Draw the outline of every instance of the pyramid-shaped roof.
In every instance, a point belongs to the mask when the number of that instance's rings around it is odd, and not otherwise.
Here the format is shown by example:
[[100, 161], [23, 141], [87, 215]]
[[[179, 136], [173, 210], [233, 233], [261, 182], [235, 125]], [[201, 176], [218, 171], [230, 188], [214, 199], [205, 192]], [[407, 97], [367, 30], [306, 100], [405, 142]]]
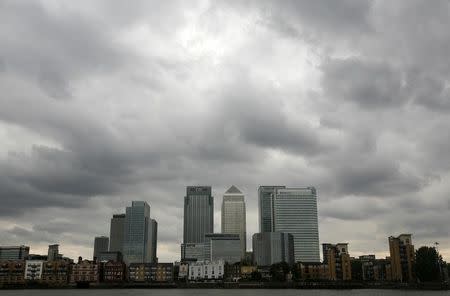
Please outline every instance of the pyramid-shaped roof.
[[242, 192], [235, 186], [233, 185], [224, 193], [229, 194], [242, 194]]

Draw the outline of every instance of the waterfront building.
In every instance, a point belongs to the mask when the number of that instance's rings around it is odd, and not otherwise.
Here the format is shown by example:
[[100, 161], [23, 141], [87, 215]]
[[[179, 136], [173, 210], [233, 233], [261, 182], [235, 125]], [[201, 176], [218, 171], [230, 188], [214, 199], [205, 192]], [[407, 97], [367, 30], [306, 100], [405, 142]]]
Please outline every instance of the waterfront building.
[[68, 260], [63, 260], [56, 260], [48, 261], [44, 262], [43, 267], [42, 278], [42, 282], [46, 284], [51, 287], [62, 287], [67, 285], [70, 279], [71, 266], [71, 262]]
[[245, 203], [244, 196], [240, 190], [233, 185], [226, 191], [223, 197], [222, 209], [221, 216], [221, 232], [225, 234], [239, 234], [241, 243], [241, 258], [245, 258], [246, 246], [246, 208]]
[[259, 228], [261, 233], [266, 232], [274, 232], [274, 216], [273, 209], [274, 211], [273, 201], [276, 194], [276, 190], [285, 188], [285, 186], [260, 186], [258, 190], [258, 196], [259, 218]]
[[5, 260], [24, 260], [29, 254], [29, 246], [26, 246], [23, 245], [19, 246], [0, 246], [0, 261]]
[[292, 234], [277, 232], [265, 232], [261, 233], [255, 233], [252, 238], [253, 252], [253, 259], [254, 263], [258, 266], [269, 266], [276, 263], [285, 262], [291, 265], [295, 262], [294, 259], [294, 239]]
[[126, 277], [126, 266], [124, 262], [120, 261], [114, 261], [110, 260], [103, 264], [103, 281], [107, 283], [121, 283], [125, 281]]
[[2, 287], [19, 286], [25, 283], [24, 275], [25, 276], [25, 260], [5, 260], [0, 262], [0, 288]]
[[112, 218], [111, 217], [110, 230], [110, 238], [109, 251], [112, 252], [119, 252], [123, 253], [123, 245], [124, 239], [125, 225], [126, 215], [124, 214], [114, 214]]
[[156, 261], [156, 231], [157, 233], [156, 225], [156, 221], [152, 221], [150, 217], [150, 206], [144, 201], [133, 201], [131, 207], [126, 207], [125, 229], [124, 234], [123, 253], [124, 261], [127, 263], [151, 263]]
[[48, 261], [52, 261], [60, 259], [61, 255], [60, 257], [59, 250], [59, 246], [58, 244], [48, 245], [48, 252], [47, 259]]
[[281, 232], [293, 234], [294, 246], [294, 257], [296, 262], [300, 261], [305, 262], [320, 262], [319, 241], [317, 202], [317, 195], [315, 187], [307, 187], [305, 188], [280, 188], [276, 189], [275, 196], [273, 202], [274, 232]]
[[131, 263], [128, 268], [129, 281], [138, 283], [151, 282], [173, 282], [174, 278], [174, 267], [173, 263]]
[[149, 263], [130, 263], [128, 267], [128, 277], [130, 282], [138, 282], [136, 283], [150, 282], [151, 280], [151, 264]]
[[240, 239], [240, 235], [238, 234], [210, 233], [212, 234], [205, 234], [205, 239], [204, 256], [206, 260], [213, 261], [222, 260], [230, 264], [236, 263], [241, 261], [242, 256], [242, 252]]
[[178, 267], [178, 280], [186, 280], [188, 276], [189, 269], [189, 265], [186, 263], [184, 263], [180, 262], [177, 267]]
[[[360, 259], [356, 259], [361, 263], [361, 267], [362, 279], [364, 281], [374, 281], [375, 279], [374, 267], [376, 262], [376, 258], [375, 255], [363, 255], [358, 257]], [[352, 276], [353, 280], [354, 279], [356, 278]]]
[[181, 245], [181, 254], [182, 262], [202, 261], [206, 259], [205, 256], [205, 243], [187, 243]]
[[99, 237], [95, 237], [94, 241], [94, 245], [93, 260], [95, 260], [99, 258], [99, 254], [102, 252], [107, 252], [109, 247], [109, 238], [105, 236], [101, 236]]
[[298, 262], [297, 264], [296, 262], [296, 267], [299, 273], [301, 281], [302, 280], [309, 281], [307, 280], [316, 281], [320, 281], [329, 280], [330, 278], [329, 268], [327, 264], [322, 263], [318, 262]]
[[100, 282], [100, 275], [101, 267], [100, 263], [96, 262], [97, 261], [83, 260], [80, 256], [78, 262], [72, 266], [72, 274], [71, 272], [70, 282], [74, 284], [95, 284]]
[[42, 279], [43, 267], [44, 261], [40, 260], [26, 260], [25, 263], [25, 280], [28, 281], [39, 281]]
[[174, 267], [173, 263], [158, 263], [156, 264], [152, 264], [151, 269], [151, 280], [155, 282], [173, 282], [174, 278]]
[[374, 280], [377, 281], [392, 281], [391, 261], [389, 257], [385, 258], [387, 259], [377, 259], [375, 260], [373, 268], [374, 272]]
[[389, 244], [392, 278], [393, 281], [408, 282], [413, 282], [415, 279], [414, 267], [415, 259], [415, 255], [414, 246], [412, 243], [412, 234], [402, 234], [397, 237], [390, 236], [388, 239]]
[[208, 281], [223, 280], [224, 277], [225, 263], [223, 260], [218, 260], [216, 261], [199, 261], [190, 263], [189, 266], [188, 281]]
[[324, 261], [328, 265], [329, 271], [330, 280], [337, 281], [335, 280], [346, 281], [352, 279], [352, 274], [350, 256], [348, 250], [348, 243], [328, 244], [322, 249], [326, 252], [324, 255]]

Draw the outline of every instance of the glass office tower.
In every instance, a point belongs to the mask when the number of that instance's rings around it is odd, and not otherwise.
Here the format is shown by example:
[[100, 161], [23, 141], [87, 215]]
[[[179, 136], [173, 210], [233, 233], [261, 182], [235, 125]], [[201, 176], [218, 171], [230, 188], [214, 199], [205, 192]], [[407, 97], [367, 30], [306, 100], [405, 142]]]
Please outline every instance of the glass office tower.
[[126, 214], [124, 231], [123, 254], [124, 259], [126, 263], [153, 263], [152, 250], [156, 250], [156, 245], [151, 244], [154, 233], [153, 227], [155, 227], [150, 218], [150, 207], [145, 201], [133, 201], [132, 206], [126, 208]]
[[319, 235], [318, 226], [317, 196], [315, 187], [308, 187], [304, 188], [277, 188], [273, 202], [274, 208], [274, 231], [288, 233], [292, 234], [294, 239], [294, 253], [295, 261], [310, 262], [320, 262]]

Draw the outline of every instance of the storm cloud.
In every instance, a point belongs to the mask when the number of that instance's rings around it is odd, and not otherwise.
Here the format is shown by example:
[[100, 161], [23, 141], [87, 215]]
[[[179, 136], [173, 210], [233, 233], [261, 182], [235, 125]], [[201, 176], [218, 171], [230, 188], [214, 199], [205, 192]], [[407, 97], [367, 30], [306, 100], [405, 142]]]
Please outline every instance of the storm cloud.
[[282, 184], [296, 186], [314, 186], [318, 189], [320, 242], [349, 242], [352, 255], [367, 253], [387, 255], [387, 236], [413, 232], [415, 245], [438, 243], [445, 258], [450, 261], [450, 243], [448, 227], [450, 220], [450, 163], [448, 159], [450, 116], [450, 32], [449, 1], [282, 1], [227, 2], [223, 1], [138, 1], [126, 5], [99, 0], [82, 3], [71, 1], [6, 1], [0, 3], [0, 170], [0, 244], [30, 244], [33, 252], [44, 252], [48, 244], [60, 242], [62, 252], [70, 256], [91, 256], [94, 236], [109, 234], [109, 222], [113, 213], [121, 213], [132, 200], [145, 200], [151, 205], [151, 214], [159, 223], [158, 257], [162, 261], [178, 259], [182, 232], [183, 196], [187, 185], [204, 184], [213, 186], [216, 207], [215, 226], [219, 232], [221, 196], [233, 183], [246, 194], [249, 238], [257, 229], [257, 186], [265, 184]]

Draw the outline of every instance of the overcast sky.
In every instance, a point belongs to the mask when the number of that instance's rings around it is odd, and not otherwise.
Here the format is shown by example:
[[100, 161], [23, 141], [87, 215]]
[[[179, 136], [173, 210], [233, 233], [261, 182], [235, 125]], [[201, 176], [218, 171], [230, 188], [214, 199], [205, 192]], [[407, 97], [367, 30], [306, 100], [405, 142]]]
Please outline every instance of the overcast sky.
[[387, 236], [412, 232], [414, 245], [431, 245], [437, 240], [445, 259], [450, 260], [450, 58], [450, 6], [448, 1], [347, 1], [120, 1], [42, 1], [2, 0], [0, 6], [0, 245], [28, 244], [32, 253], [46, 253], [48, 244], [59, 243], [61, 252], [72, 257], [92, 255], [94, 236], [109, 235], [109, 222], [113, 213], [120, 213], [134, 200], [145, 200], [151, 205], [151, 216], [159, 222], [158, 255], [161, 261], [179, 260], [182, 236], [183, 200], [186, 185], [211, 185], [215, 196], [215, 229], [220, 232], [220, 207], [223, 194], [233, 183], [246, 194], [248, 246], [253, 233], [258, 231], [257, 186], [263, 185], [316, 186], [318, 193], [320, 242], [348, 242], [351, 255], [372, 254], [388, 256]]

